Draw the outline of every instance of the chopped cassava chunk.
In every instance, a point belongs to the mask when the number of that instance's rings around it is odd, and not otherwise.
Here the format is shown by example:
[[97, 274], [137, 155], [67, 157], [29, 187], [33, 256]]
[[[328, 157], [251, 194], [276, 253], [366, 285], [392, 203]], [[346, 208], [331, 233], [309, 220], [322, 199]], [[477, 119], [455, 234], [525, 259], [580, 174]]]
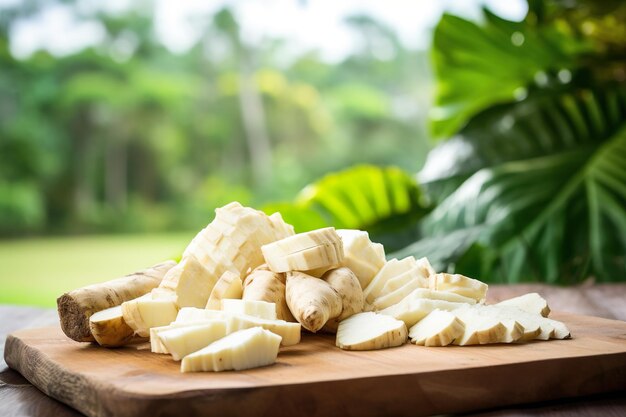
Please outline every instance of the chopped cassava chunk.
[[196, 352], [190, 354], [184, 357], [181, 364], [181, 372], [215, 371], [216, 372], [228, 370], [243, 370], [273, 364], [276, 360], [281, 340], [280, 336], [259, 327], [254, 327], [232, 333], [225, 337]]
[[196, 324], [189, 326], [165, 330], [158, 332], [157, 336], [172, 356], [174, 360], [178, 361], [189, 354], [197, 351], [207, 346], [211, 343], [227, 335], [227, 324], [226, 320], [214, 320], [201, 324]]
[[411, 342], [417, 345], [430, 346], [447, 346], [458, 338], [463, 336], [465, 327], [464, 323], [460, 320], [451, 312], [440, 310], [434, 310], [423, 319], [409, 329], [409, 336]]
[[385, 348], [399, 346], [405, 343], [407, 339], [407, 329], [404, 323], [391, 317], [371, 312], [364, 312], [352, 316], [339, 323], [336, 340], [336, 345], [342, 349], [347, 350], [372, 350]]
[[530, 313], [539, 314], [545, 317], [549, 317], [550, 309], [546, 300], [537, 293], [529, 293], [527, 294], [506, 300], [504, 300], [496, 305], [503, 306], [507, 306], [516, 307], [521, 309]]

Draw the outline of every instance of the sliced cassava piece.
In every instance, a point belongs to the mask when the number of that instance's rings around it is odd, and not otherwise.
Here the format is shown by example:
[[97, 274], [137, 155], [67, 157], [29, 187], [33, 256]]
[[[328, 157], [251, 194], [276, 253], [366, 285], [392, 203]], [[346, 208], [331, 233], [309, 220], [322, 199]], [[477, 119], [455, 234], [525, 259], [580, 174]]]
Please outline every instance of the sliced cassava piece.
[[496, 305], [503, 306], [510, 306], [519, 308], [530, 313], [540, 314], [544, 317], [549, 317], [550, 309], [546, 300], [537, 293], [528, 293], [517, 297], [502, 301]]
[[124, 320], [128, 326], [132, 328], [137, 335], [143, 337], [148, 337], [150, 328], [168, 325], [176, 319], [178, 312], [178, 307], [173, 299], [152, 299], [148, 293], [147, 295], [136, 299], [124, 302], [121, 306]]
[[[518, 322], [523, 328], [523, 334], [518, 341], [523, 342], [540, 338], [541, 332], [547, 332], [541, 338], [548, 339], [554, 328], [544, 323], [544, 330], [542, 326], [543, 317], [538, 314], [530, 313], [513, 306], [485, 305], [478, 305], [474, 307], [477, 314], [487, 316], [505, 321], [504, 324], [507, 324], [506, 320]], [[509, 321], [508, 325], [509, 329], [512, 325]]]
[[221, 310], [230, 313], [239, 314], [243, 314], [270, 320], [277, 320], [276, 304], [263, 301], [252, 300], [224, 299], [221, 302]]
[[437, 273], [439, 274], [431, 275], [429, 285], [430, 289], [440, 291], [446, 291], [455, 293], [467, 297], [475, 299], [478, 302], [484, 301], [488, 289], [488, 285], [478, 280], [474, 279], [458, 274]]
[[219, 277], [215, 276], [212, 271], [208, 270], [193, 254], [190, 254], [177, 265], [168, 271], [158, 288], [152, 291], [153, 298], [169, 298], [168, 293], [173, 294], [178, 307], [194, 307], [203, 308], [207, 303], [209, 296]]
[[413, 344], [427, 346], [446, 346], [464, 335], [465, 324], [456, 316], [450, 312], [436, 309], [409, 329], [409, 337]]
[[424, 288], [429, 288], [429, 277], [435, 273], [427, 258], [421, 258], [416, 261], [414, 266], [409, 271], [387, 280], [380, 291], [379, 295], [385, 295], [392, 292], [408, 283], [412, 281], [416, 281], [419, 283], [419, 287]]
[[468, 306], [468, 303], [459, 302], [455, 302], [439, 299], [415, 298], [410, 298], [380, 311], [381, 314], [388, 315], [404, 322], [408, 329], [414, 325], [436, 309], [451, 311]]
[[131, 300], [150, 292], [153, 288], [157, 287], [167, 272], [176, 265], [176, 261], [167, 261], [124, 277], [77, 289], [64, 294], [57, 299], [58, 312], [62, 330], [71, 339], [81, 342], [89, 342], [95, 340], [90, 330], [89, 318], [96, 312], [120, 305], [126, 301]]
[[220, 310], [215, 310], [203, 309], [191, 307], [186, 307], [179, 310], [174, 323], [186, 323], [202, 321], [213, 319], [220, 319], [224, 318], [227, 314]]
[[374, 301], [368, 305], [367, 310], [371, 310], [378, 311], [388, 307], [399, 302], [417, 289], [427, 289], [429, 286], [429, 276], [435, 273], [427, 258], [422, 258], [416, 261], [416, 265], [413, 268], [397, 277], [390, 279], [383, 287]]
[[339, 295], [342, 301], [342, 310], [339, 316], [329, 319], [324, 326], [323, 329], [328, 332], [335, 333], [339, 322], [363, 310], [364, 301], [363, 292], [359, 281], [355, 274], [347, 267], [339, 267], [341, 268], [332, 269], [326, 272], [321, 279], [329, 284]]
[[239, 274], [229, 271], [225, 271], [214, 286], [209, 297], [206, 307], [208, 309], [220, 309], [223, 300], [228, 299], [241, 299], [243, 291], [242, 281]]
[[385, 264], [371, 281], [368, 286], [364, 289], [364, 297], [366, 303], [371, 303], [379, 296], [382, 289], [387, 282], [388, 281], [400, 275], [408, 272], [412, 269], [417, 266], [415, 258], [410, 256], [400, 260], [394, 258], [388, 261]]
[[89, 324], [91, 333], [99, 345], [107, 347], [114, 347], [121, 346], [130, 342], [134, 335], [134, 330], [124, 322], [121, 306], [116, 306], [94, 313], [89, 320]]
[[288, 322], [281, 320], [270, 320], [252, 316], [240, 314], [230, 314], [226, 317], [228, 322], [228, 333], [235, 331], [255, 327], [261, 327], [264, 329], [276, 334], [282, 338], [281, 344], [285, 346], [291, 346], [299, 343], [301, 338], [301, 327], [300, 323]]
[[571, 334], [569, 330], [565, 324], [559, 321], [550, 319], [545, 317], [544, 321], [546, 322], [554, 328], [554, 332], [549, 336], [553, 339], [567, 339], [571, 338]]
[[314, 277], [301, 272], [289, 272], [287, 275], [286, 288], [286, 298], [289, 308], [296, 319], [303, 327], [312, 332], [316, 332], [322, 328], [330, 319], [338, 317], [341, 313], [343, 308], [341, 296], [325, 281], [319, 278]]
[[399, 346], [405, 343], [407, 339], [407, 329], [404, 323], [391, 317], [371, 312], [362, 312], [354, 315], [340, 322], [338, 327], [336, 339], [336, 346], [345, 350], [373, 350]]
[[557, 339], [565, 339], [571, 337], [570, 331], [564, 323], [544, 317], [536, 311], [532, 313], [512, 305], [508, 305], [494, 304], [496, 305], [481, 306], [479, 312], [501, 318], [512, 319], [520, 323], [524, 328], [525, 332], [521, 340], [524, 341], [536, 339], [540, 340]]
[[524, 333], [524, 329], [517, 321], [509, 319], [505, 319], [482, 314], [480, 312], [482, 306], [478, 305], [469, 307], [458, 309], [453, 312], [465, 325], [464, 333], [462, 337], [456, 339], [453, 343], [460, 346], [482, 344], [505, 343], [511, 343], [520, 339]]
[[363, 290], [367, 286], [384, 265], [386, 261], [384, 248], [382, 244], [371, 241], [367, 232], [359, 230], [347, 229], [340, 229], [336, 232], [342, 239], [344, 251], [344, 258], [340, 266], [344, 266], [350, 269], [357, 277]]
[[150, 345], [150, 349], [152, 353], [170, 354], [165, 346], [158, 337], [158, 333], [166, 330], [188, 326], [192, 326], [202, 322], [192, 323], [178, 322], [174, 322], [168, 325], [156, 327], [151, 328], [149, 332]]
[[277, 273], [270, 271], [266, 264], [258, 267], [249, 274], [245, 279], [242, 299], [253, 301], [263, 301], [276, 304], [276, 314], [278, 319], [294, 322], [296, 321], [288, 307], [286, 301], [286, 287], [285, 283], [286, 279], [284, 273]]
[[305, 271], [332, 266], [340, 263], [343, 259], [343, 242], [333, 227], [328, 227], [294, 235], [262, 246], [262, 253], [269, 268], [274, 272]]
[[252, 327], [262, 327], [267, 330], [271, 331], [282, 337], [282, 344], [286, 346], [293, 345], [299, 343], [301, 336], [301, 327], [300, 323], [294, 322], [288, 322], [281, 320], [270, 320], [239, 313], [232, 313], [220, 310], [209, 310], [193, 308], [182, 308], [173, 324], [181, 324], [188, 323], [193, 324], [215, 319], [223, 319], [227, 321], [227, 329], [228, 333], [235, 331]]
[[157, 336], [170, 354], [174, 360], [178, 361], [189, 354], [197, 351], [207, 346], [211, 343], [227, 335], [227, 324], [226, 320], [213, 320], [206, 323], [164, 330], [157, 333]]
[[275, 363], [278, 354], [281, 338], [273, 333], [258, 327], [238, 331], [227, 336], [194, 353], [190, 354], [183, 358], [181, 365], [181, 372], [240, 370], [269, 365]]

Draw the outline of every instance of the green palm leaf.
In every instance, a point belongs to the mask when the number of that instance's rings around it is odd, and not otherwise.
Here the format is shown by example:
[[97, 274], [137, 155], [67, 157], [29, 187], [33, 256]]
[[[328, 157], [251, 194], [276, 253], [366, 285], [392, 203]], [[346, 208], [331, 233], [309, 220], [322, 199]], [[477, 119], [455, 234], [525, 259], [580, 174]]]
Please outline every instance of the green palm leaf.
[[448, 137], [453, 135], [475, 115], [496, 104], [511, 102], [527, 95], [529, 85], [536, 82], [543, 85], [548, 82], [548, 74], [575, 67], [578, 56], [589, 50], [589, 45], [575, 39], [553, 26], [537, 26], [522, 22], [513, 22], [502, 19], [485, 10], [485, 23], [481, 25], [447, 14], [442, 17], [434, 32], [432, 57], [437, 78], [435, 105], [431, 113], [431, 131], [435, 137]]
[[379, 167], [368, 165], [359, 165], [346, 170], [330, 174], [304, 188], [293, 203], [273, 205], [266, 207], [266, 212], [279, 209], [286, 221], [291, 223], [300, 232], [323, 226], [367, 230], [375, 241], [383, 243], [388, 250], [398, 249], [415, 240], [417, 236], [415, 225], [430, 209], [420, 188], [412, 177], [397, 167]]
[[[427, 238], [400, 253], [436, 257], [434, 261], [490, 281], [516, 282], [523, 280], [546, 280], [550, 282], [573, 280], [593, 274], [604, 280], [619, 279], [626, 270], [626, 96], [622, 90], [613, 89], [610, 93], [596, 93], [584, 88], [575, 94], [554, 97], [553, 118], [539, 109], [516, 122], [519, 135], [490, 136], [488, 127], [483, 137], [469, 135], [460, 137], [472, 145], [466, 153], [458, 157], [459, 169], [445, 178], [444, 171], [433, 173], [440, 183], [461, 181], [461, 185], [442, 200], [441, 204], [423, 221], [422, 230]], [[436, 240], [452, 235], [469, 238], [459, 240], [459, 245], [443, 253]], [[497, 145], [515, 139], [523, 144], [506, 144], [511, 150], [489, 153], [489, 144]], [[537, 117], [544, 123], [529, 130], [528, 124]], [[569, 139], [564, 141], [564, 131], [572, 132]], [[569, 103], [559, 110], [558, 104]], [[520, 133], [525, 129], [529, 138]], [[484, 168], [474, 169], [480, 163]], [[517, 114], [514, 108], [509, 114]]]

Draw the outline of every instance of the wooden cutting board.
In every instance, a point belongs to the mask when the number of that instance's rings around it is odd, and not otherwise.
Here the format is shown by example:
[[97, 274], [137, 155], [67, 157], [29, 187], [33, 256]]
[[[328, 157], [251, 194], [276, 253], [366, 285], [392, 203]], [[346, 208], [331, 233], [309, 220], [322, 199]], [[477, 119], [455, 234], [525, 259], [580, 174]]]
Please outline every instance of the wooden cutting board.
[[626, 389], [626, 322], [583, 316], [554, 313], [554, 318], [564, 321], [570, 328], [574, 339], [569, 340], [507, 345], [431, 348], [409, 345], [380, 351], [348, 352], [335, 348], [333, 336], [304, 334], [302, 344], [282, 349], [276, 364], [268, 367], [238, 372], [180, 374], [178, 364], [167, 355], [154, 354], [134, 348], [108, 349], [68, 340], [58, 327], [23, 330], [8, 336], [5, 349], [5, 360], [10, 367], [17, 370], [42, 391], [90, 416], [159, 416], [170, 415], [193, 416], [359, 416], [428, 415], [458, 412]]

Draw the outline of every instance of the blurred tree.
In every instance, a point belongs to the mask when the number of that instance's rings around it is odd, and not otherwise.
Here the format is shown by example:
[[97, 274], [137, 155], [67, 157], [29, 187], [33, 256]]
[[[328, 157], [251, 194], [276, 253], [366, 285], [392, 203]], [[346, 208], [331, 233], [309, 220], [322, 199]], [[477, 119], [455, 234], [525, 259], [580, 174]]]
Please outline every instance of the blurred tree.
[[214, 15], [215, 27], [229, 39], [230, 47], [233, 52], [238, 69], [238, 94], [243, 125], [245, 130], [248, 148], [248, 153], [251, 165], [251, 177], [254, 184], [258, 187], [266, 186], [271, 176], [272, 167], [271, 148], [265, 121], [265, 113], [262, 99], [258, 91], [257, 84], [254, 78], [255, 70], [253, 51], [242, 41], [239, 26], [229, 8], [224, 8]]
[[[363, 16], [350, 25], [366, 45], [337, 65], [323, 61], [315, 51], [306, 51], [286, 60], [290, 39], [265, 39], [254, 45], [242, 40], [242, 24], [228, 7], [212, 15], [200, 14], [190, 20], [200, 38], [188, 51], [174, 53], [166, 48], [156, 35], [153, 2], [132, 3], [127, 9], [113, 12], [71, 0], [61, 2], [77, 22], [88, 21], [101, 25], [104, 34], [94, 46], [61, 57], [42, 50], [27, 58], [16, 59], [9, 48], [13, 24], [34, 18], [55, 4], [45, 0], [31, 0], [0, 7], [0, 234], [108, 231], [134, 231], [201, 227], [211, 215], [211, 209], [235, 198], [252, 205], [289, 198], [307, 183], [329, 171], [362, 162], [386, 164], [396, 162], [410, 170], [419, 167], [426, 148], [424, 125], [417, 103], [425, 103], [429, 82], [424, 52], [407, 50], [388, 27]], [[392, 45], [392, 54], [378, 54], [379, 45]]]

